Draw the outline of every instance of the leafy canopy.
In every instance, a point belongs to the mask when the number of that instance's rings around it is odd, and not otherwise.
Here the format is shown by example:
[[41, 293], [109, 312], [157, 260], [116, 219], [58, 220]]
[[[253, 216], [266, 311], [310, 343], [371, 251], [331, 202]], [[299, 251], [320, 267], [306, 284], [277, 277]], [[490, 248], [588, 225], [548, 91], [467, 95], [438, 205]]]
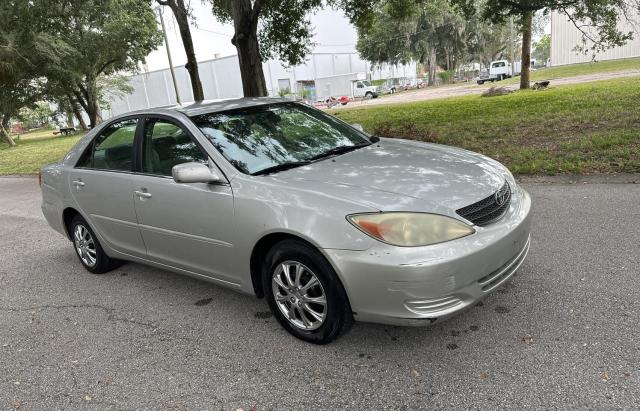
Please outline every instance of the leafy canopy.
[[[576, 47], [584, 52], [597, 52], [615, 46], [619, 46], [624, 44], [633, 37], [633, 32], [622, 32], [618, 26], [618, 22], [621, 18], [625, 18], [629, 10], [640, 6], [639, 0], [486, 0], [482, 6], [481, 16], [486, 20], [496, 23], [504, 22], [511, 17], [517, 18], [519, 23], [522, 23], [522, 18], [528, 13], [534, 13], [540, 10], [545, 14], [555, 11], [565, 14], [568, 18], [583, 35], [583, 44]], [[464, 9], [467, 16], [475, 13], [477, 0], [453, 0]]]
[[[319, 9], [323, 4], [323, 0], [258, 0], [253, 4], [259, 3], [258, 30], [258, 38], [260, 49], [260, 54], [263, 60], [274, 58], [280, 59], [290, 65], [294, 65], [302, 63], [313, 45], [311, 41], [313, 34], [313, 28], [307, 14]], [[214, 16], [222, 22], [232, 22], [231, 0], [211, 0]]]

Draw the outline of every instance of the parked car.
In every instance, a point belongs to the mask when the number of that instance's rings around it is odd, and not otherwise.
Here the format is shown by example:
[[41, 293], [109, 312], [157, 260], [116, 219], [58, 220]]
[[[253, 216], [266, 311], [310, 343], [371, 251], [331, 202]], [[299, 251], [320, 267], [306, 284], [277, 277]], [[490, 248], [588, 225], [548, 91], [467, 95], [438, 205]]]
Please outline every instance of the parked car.
[[327, 343], [347, 331], [354, 320], [412, 326], [427, 325], [447, 318], [474, 304], [505, 282], [522, 264], [529, 248], [531, 199], [506, 168], [495, 160], [462, 149], [413, 141], [373, 137], [320, 110], [288, 100], [269, 98], [247, 98], [145, 110], [118, 116], [89, 131], [62, 160], [41, 169], [42, 211], [51, 226], [70, 240], [83, 266], [92, 273], [106, 273], [126, 261], [144, 263], [218, 284], [266, 299], [278, 322], [294, 336], [313, 343]]
[[[513, 64], [507, 60], [497, 60], [490, 63], [488, 74], [485, 72], [481, 72], [477, 80], [477, 84], [482, 84], [487, 81], [499, 81], [516, 76], [520, 75], [521, 71], [521, 62], [517, 61]], [[530, 64], [531, 70], [535, 70], [534, 68], [536, 63], [535, 59], [532, 59]]]
[[403, 77], [398, 78], [389, 78], [385, 80], [382, 84], [378, 86], [378, 94], [393, 94], [399, 91], [405, 91], [410, 89], [414, 87], [421, 88], [424, 84], [421, 79], [414, 79]]

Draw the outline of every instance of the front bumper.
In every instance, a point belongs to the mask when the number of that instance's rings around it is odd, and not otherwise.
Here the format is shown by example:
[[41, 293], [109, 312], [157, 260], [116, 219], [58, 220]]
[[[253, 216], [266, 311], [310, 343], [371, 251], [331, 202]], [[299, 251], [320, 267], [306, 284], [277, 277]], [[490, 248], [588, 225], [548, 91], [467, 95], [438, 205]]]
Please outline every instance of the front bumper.
[[380, 243], [366, 251], [324, 250], [344, 284], [356, 320], [396, 325], [426, 325], [449, 317], [482, 299], [510, 278], [525, 260], [530, 245], [531, 209], [531, 199], [526, 191], [518, 186], [509, 209], [502, 219], [486, 227], [476, 227], [476, 233], [460, 239], [426, 247], [396, 247]]

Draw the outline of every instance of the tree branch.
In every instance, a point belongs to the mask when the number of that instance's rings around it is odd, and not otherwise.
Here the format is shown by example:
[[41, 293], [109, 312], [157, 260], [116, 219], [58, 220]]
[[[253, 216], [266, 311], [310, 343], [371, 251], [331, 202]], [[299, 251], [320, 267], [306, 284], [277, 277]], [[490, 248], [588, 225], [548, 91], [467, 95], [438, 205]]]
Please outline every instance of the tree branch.
[[98, 75], [102, 74], [105, 69], [111, 64], [115, 63], [118, 60], [116, 59], [112, 59], [103, 64], [97, 72], [96, 75]]
[[595, 40], [592, 36], [589, 35], [586, 31], [581, 28], [587, 26], [590, 26], [585, 24], [583, 25], [578, 24], [578, 23], [570, 14], [566, 9], [567, 8], [562, 7], [561, 9], [565, 15], [566, 15], [569, 20], [576, 28], [578, 30], [582, 33], [583, 36], [589, 40], [595, 44], [593, 45], [599, 45], [600, 41]]

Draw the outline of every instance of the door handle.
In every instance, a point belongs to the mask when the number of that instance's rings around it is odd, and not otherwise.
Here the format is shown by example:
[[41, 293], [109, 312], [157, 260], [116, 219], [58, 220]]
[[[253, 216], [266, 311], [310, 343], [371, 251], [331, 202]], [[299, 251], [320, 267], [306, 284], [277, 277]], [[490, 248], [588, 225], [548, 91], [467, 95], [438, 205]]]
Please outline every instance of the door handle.
[[85, 186], [85, 183], [80, 180], [76, 180], [72, 181], [72, 184], [75, 185], [77, 189], [81, 189], [80, 188]]
[[135, 195], [142, 199], [143, 198], [150, 198], [152, 197], [151, 193], [147, 192], [139, 191], [135, 190], [137, 191], [134, 191]]

